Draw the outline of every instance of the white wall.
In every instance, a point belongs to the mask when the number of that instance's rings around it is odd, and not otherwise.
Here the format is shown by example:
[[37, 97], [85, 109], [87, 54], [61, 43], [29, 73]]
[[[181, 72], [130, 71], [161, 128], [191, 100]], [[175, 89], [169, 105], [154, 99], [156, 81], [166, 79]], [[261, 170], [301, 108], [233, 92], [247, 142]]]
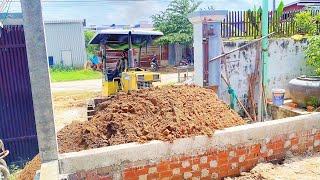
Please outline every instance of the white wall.
[[54, 64], [57, 65], [61, 63], [62, 56], [60, 51], [66, 50], [70, 50], [72, 53], [72, 62], [64, 62], [64, 66], [73, 66], [79, 68], [84, 68], [86, 61], [86, 55], [85, 42], [83, 26], [82, 22], [64, 22], [58, 23], [60, 22], [51, 23], [45, 22], [45, 28], [46, 40], [48, 56], [53, 56], [54, 60]]
[[[286, 38], [288, 39], [270, 39], [269, 44], [268, 80], [268, 91], [269, 93], [268, 98], [272, 97], [271, 92], [273, 88], [283, 88], [287, 90], [286, 98], [290, 97], [287, 87], [290, 80], [295, 78], [301, 75], [309, 75], [313, 73], [310, 67], [307, 66], [303, 51], [307, 44], [306, 39], [302, 41], [296, 41], [292, 39]], [[227, 58], [227, 67], [230, 78], [231, 84], [235, 90], [239, 98], [246, 104], [248, 95], [248, 75], [253, 72], [255, 67], [256, 53], [257, 45], [253, 44], [242, 50], [231, 54]], [[224, 42], [224, 51], [228, 52], [235, 49], [248, 43], [247, 41], [231, 41], [229, 42]], [[223, 87], [222, 89], [223, 99], [227, 102], [229, 102], [229, 96], [227, 91], [227, 87], [223, 81], [222, 83]], [[225, 72], [223, 66], [222, 72]]]

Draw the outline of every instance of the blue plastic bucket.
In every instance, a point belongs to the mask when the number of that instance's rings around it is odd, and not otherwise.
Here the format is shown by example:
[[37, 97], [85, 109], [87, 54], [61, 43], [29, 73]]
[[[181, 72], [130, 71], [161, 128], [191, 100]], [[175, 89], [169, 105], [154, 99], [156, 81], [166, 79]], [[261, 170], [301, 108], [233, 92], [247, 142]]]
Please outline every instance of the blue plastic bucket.
[[280, 106], [284, 105], [285, 91], [284, 89], [274, 89], [272, 90], [273, 98], [273, 104], [276, 106]]

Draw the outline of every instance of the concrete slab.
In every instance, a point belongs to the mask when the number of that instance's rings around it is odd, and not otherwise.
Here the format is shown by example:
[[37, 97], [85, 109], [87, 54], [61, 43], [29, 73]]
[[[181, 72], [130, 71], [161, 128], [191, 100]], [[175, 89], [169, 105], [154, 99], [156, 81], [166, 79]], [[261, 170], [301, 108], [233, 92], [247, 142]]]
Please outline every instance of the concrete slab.
[[40, 180], [58, 180], [59, 178], [59, 165], [58, 161], [50, 161], [52, 162], [45, 163], [41, 165], [41, 169]]
[[290, 107], [289, 104], [292, 103], [292, 100], [285, 100], [284, 105], [279, 107], [273, 105], [273, 103], [268, 103], [268, 112], [271, 116], [273, 120], [286, 118], [291, 117], [299, 116], [304, 115], [313, 114], [317, 112], [309, 112], [305, 109], [297, 107], [299, 108], [296, 108]]

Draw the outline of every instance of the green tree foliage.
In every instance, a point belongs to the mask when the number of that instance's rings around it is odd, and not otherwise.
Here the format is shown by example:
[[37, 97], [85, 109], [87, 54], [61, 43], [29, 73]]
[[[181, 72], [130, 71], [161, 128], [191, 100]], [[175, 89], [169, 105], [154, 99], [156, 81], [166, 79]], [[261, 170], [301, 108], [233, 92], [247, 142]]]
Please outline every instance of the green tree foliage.
[[307, 64], [311, 66], [315, 67], [315, 71], [317, 75], [320, 75], [320, 53], [319, 49], [320, 45], [320, 36], [315, 36], [308, 39], [308, 45], [305, 51], [306, 56], [307, 60]]
[[275, 32], [278, 34], [285, 34], [283, 27], [285, 27], [285, 26], [281, 24], [284, 22], [281, 22], [282, 17], [284, 9], [284, 5], [285, 6], [283, 1], [281, 1], [278, 6], [277, 10], [274, 12], [272, 21], [273, 27], [270, 28], [274, 28], [271, 30]]
[[307, 11], [296, 14], [294, 20], [296, 24], [297, 30], [298, 28], [298, 33], [307, 34], [315, 34], [317, 30], [316, 21], [317, 18], [313, 17], [311, 13]]
[[262, 12], [262, 8], [260, 7], [257, 9], [255, 6], [253, 10], [250, 10], [252, 9], [247, 10], [246, 15], [247, 22], [249, 22], [249, 29], [253, 29], [254, 31], [254, 36], [255, 38], [261, 35], [261, 24]]
[[193, 12], [198, 8], [201, 3], [194, 0], [173, 0], [169, 5], [167, 9], [151, 17], [153, 21], [155, 29], [160, 31], [164, 33], [164, 36], [158, 39], [155, 43], [160, 44], [169, 44], [174, 43], [187, 44], [191, 44], [193, 41], [193, 25], [189, 21], [187, 17], [189, 13]]
[[99, 49], [99, 45], [90, 45], [89, 43], [94, 36], [95, 36], [95, 32], [87, 30], [85, 30], [85, 39], [86, 51], [88, 55], [94, 56]]

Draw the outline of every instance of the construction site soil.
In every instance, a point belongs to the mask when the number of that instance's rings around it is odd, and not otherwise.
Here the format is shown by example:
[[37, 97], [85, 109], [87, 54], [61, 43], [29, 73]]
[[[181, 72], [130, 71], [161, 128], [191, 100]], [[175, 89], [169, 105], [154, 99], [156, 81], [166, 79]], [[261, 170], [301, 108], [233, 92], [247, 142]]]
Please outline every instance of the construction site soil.
[[130, 92], [126, 94], [118, 95], [107, 101], [99, 105], [97, 114], [89, 122], [76, 123], [72, 123], [61, 130], [58, 134], [59, 149], [60, 153], [77, 152], [83, 150], [91, 149], [134, 142], [142, 143], [153, 140], [171, 141], [180, 138], [192, 137], [198, 135], [205, 135], [212, 136], [215, 130], [246, 124], [242, 118], [227, 105], [218, 98], [214, 91], [195, 86], [168, 86], [160, 88], [153, 88], [135, 91]]
[[38, 154], [33, 160], [29, 162], [21, 172], [17, 175], [16, 179], [19, 180], [33, 180], [35, 175], [38, 170], [40, 170], [41, 166], [41, 162], [40, 157]]

